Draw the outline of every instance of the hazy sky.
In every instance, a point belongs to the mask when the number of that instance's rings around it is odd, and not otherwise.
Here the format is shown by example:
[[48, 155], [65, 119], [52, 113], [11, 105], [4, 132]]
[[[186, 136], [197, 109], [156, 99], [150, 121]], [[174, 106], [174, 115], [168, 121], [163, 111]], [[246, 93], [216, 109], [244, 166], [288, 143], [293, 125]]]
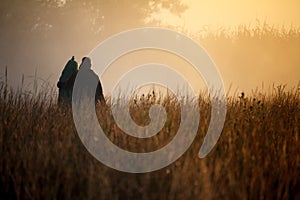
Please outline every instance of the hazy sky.
[[[270, 38], [269, 40], [259, 41], [257, 38], [253, 40], [237, 42], [236, 44], [220, 40], [221, 41], [198, 43], [204, 46], [219, 68], [227, 89], [231, 87], [231, 94], [237, 89], [238, 92], [243, 90], [249, 92], [263, 85], [265, 89], [272, 88], [272, 84], [286, 84], [290, 87], [294, 87], [299, 83], [300, 65], [300, 59], [298, 55], [300, 50], [299, 40], [294, 41], [287, 42], [280, 44], [279, 39]], [[284, 26], [288, 31], [291, 26], [297, 29], [300, 27], [300, 1], [294, 0], [266, 0], [262, 1], [258, 0], [212, 0], [208, 1], [204, 0], [182, 0], [189, 8], [180, 16], [173, 15], [165, 9], [152, 15], [152, 19], [162, 20], [161, 25], [173, 26], [193, 34], [207, 26], [216, 31], [220, 27], [227, 29], [235, 29], [242, 24], [248, 27], [254, 27], [259, 23], [262, 25], [265, 21], [269, 26], [273, 26], [279, 30]], [[196, 84], [201, 81], [195, 77], [190, 77], [196, 75], [184, 67], [186, 77], [189, 77], [193, 85], [198, 85], [198, 89], [204, 86], [201, 84]], [[174, 68], [178, 68], [178, 61], [172, 62]], [[181, 62], [180, 66], [185, 66]]]
[[266, 20], [268, 23], [280, 26], [284, 25], [287, 26], [293, 25], [299, 27], [300, 25], [300, 1], [296, 0], [208, 0], [183, 0], [182, 2], [188, 5], [189, 7], [182, 15], [181, 17], [175, 16], [164, 10], [158, 14], [152, 16], [155, 18], [162, 19], [163, 23], [182, 26], [190, 30], [196, 31], [204, 25], [233, 27], [243, 24], [255, 23], [256, 18], [263, 21]]
[[[0, 13], [1, 24], [0, 51], [0, 75], [4, 74], [4, 67], [8, 66], [9, 80], [15, 85], [20, 85], [22, 73], [31, 82], [30, 76], [37, 70], [38, 76], [42, 79], [48, 79], [54, 85], [59, 78], [62, 68], [70, 57], [75, 55], [78, 62], [103, 40], [108, 36], [119, 31], [142, 26], [134, 21], [137, 16], [132, 10], [128, 11], [126, 5], [126, 0], [120, 5], [109, 4], [105, 1], [91, 0], [85, 0], [90, 3], [85, 5], [86, 10], [79, 4], [83, 1], [69, 1], [77, 3], [74, 9], [67, 9], [68, 3], [57, 4], [58, 7], [42, 12], [35, 7], [31, 9], [31, 4], [21, 0], [3, 0], [0, 4], [0, 8], [7, 12]], [[257, 40], [235, 43], [227, 41], [212, 41], [201, 43], [208, 51], [218, 66], [227, 88], [232, 84], [234, 88], [249, 91], [263, 82], [267, 85], [286, 83], [293, 87], [298, 84], [300, 71], [300, 59], [298, 55], [300, 50], [300, 37], [283, 43], [280, 39], [268, 39], [261, 42]], [[242, 24], [255, 26], [257, 18], [262, 22], [266, 21], [269, 25], [281, 28], [283, 24], [288, 30], [292, 23], [295, 28], [300, 28], [300, 1], [296, 0], [243, 0], [226, 0], [222, 1], [212, 0], [182, 0], [182, 3], [187, 5], [187, 9], [179, 16], [171, 14], [168, 10], [164, 9], [152, 14], [146, 21], [153, 19], [159, 20], [161, 26], [175, 26], [179, 30], [184, 30], [194, 34], [207, 25], [215, 29], [219, 27], [228, 28], [235, 28]], [[133, 54], [116, 62], [112, 70], [108, 71], [103, 78], [104, 92], [107, 93], [113, 83], [124, 69], [129, 69], [132, 64], [157, 61], [169, 63], [188, 77], [194, 86], [201, 81], [194, 77], [193, 70], [188, 70], [185, 64], [179, 62], [177, 58], [165, 54], [156, 56], [160, 59], [153, 58], [158, 54], [151, 53], [146, 56], [139, 53]], [[98, 9], [88, 10], [97, 2]], [[29, 24], [30, 29], [24, 32], [24, 27]], [[102, 22], [98, 24], [94, 22], [96, 18]], [[133, 1], [137, 3], [142, 1]]]

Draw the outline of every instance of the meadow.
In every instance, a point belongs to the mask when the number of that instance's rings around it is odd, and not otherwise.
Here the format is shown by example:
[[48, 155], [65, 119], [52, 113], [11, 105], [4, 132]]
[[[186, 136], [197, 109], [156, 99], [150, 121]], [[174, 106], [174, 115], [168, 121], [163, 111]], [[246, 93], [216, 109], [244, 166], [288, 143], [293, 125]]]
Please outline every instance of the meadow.
[[[210, 102], [205, 94], [200, 95], [198, 99], [192, 100], [199, 103], [201, 116], [197, 135], [192, 145], [184, 155], [174, 163], [160, 170], [154, 172], [141, 174], [131, 174], [117, 171], [105, 166], [92, 157], [82, 144], [76, 133], [70, 109], [63, 109], [56, 104], [56, 98], [46, 93], [41, 92], [35, 96], [11, 91], [2, 83], [0, 93], [1, 131], [0, 144], [1, 148], [0, 167], [0, 198], [35, 199], [208, 199], [295, 199], [300, 198], [300, 151], [299, 147], [300, 109], [300, 94], [298, 89], [286, 91], [282, 86], [274, 88], [273, 92], [267, 95], [259, 94], [250, 96], [228, 97], [227, 102], [228, 111], [222, 135], [212, 152], [206, 158], [198, 159], [197, 154], [209, 123], [210, 109]], [[159, 100], [166, 108], [168, 116], [165, 126], [159, 134], [148, 139], [136, 139], [122, 133], [114, 123], [110, 111], [110, 104], [108, 100], [106, 107], [98, 107], [100, 119], [100, 124], [107, 123], [103, 128], [108, 137], [115, 143], [120, 146], [134, 152], [151, 151], [168, 143], [178, 128], [178, 118], [179, 112], [178, 101], [170, 96]], [[140, 120], [139, 124], [147, 123], [147, 111], [153, 102], [146, 99], [130, 102], [132, 119]]]
[[[210, 118], [210, 102], [207, 93], [203, 92], [196, 98], [187, 103], [198, 103], [200, 108], [200, 117], [199, 126], [196, 138], [190, 147], [177, 161], [162, 169], [150, 173], [134, 174], [117, 171], [102, 164], [93, 157], [85, 148], [78, 137], [73, 120], [71, 110], [57, 105], [57, 89], [47, 84], [41, 85], [37, 90], [37, 83], [33, 82], [33, 90], [29, 92], [22, 88], [12, 89], [7, 85], [6, 74], [1, 78], [0, 86], [0, 199], [300, 199], [300, 89], [297, 85], [292, 89], [281, 85], [277, 86], [273, 85], [268, 92], [257, 90], [251, 93], [236, 93], [227, 97], [227, 112], [225, 124], [221, 136], [213, 150], [205, 158], [199, 159], [198, 152], [205, 136]], [[99, 121], [108, 138], [117, 145], [129, 151], [138, 152], [147, 152], [160, 148], [169, 143], [176, 133], [180, 120], [179, 101], [171, 95], [161, 98], [154, 99], [151, 92], [149, 98], [133, 99], [129, 102], [131, 115], [138, 125], [146, 125], [149, 121], [148, 112], [150, 107], [154, 102], [161, 103], [167, 110], [167, 120], [164, 127], [160, 133], [148, 139], [139, 139], [126, 135], [117, 127], [111, 114], [111, 99], [107, 98], [106, 106], [97, 106]], [[276, 40], [280, 38], [285, 41], [299, 41], [299, 31], [284, 34], [273, 32], [275, 39], [270, 36], [266, 40]], [[261, 36], [241, 32], [240, 41], [252, 40]], [[213, 42], [217, 42], [218, 38], [208, 36]], [[224, 35], [222, 41], [230, 41]]]

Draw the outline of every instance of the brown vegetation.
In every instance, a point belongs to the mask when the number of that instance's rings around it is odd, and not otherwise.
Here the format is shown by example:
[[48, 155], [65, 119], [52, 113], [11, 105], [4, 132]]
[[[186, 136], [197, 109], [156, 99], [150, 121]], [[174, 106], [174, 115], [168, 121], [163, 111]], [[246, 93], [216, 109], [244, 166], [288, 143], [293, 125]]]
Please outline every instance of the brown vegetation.
[[[300, 175], [300, 92], [299, 87], [293, 90], [282, 87], [275, 87], [268, 93], [257, 91], [250, 95], [247, 93], [239, 96], [230, 96], [227, 100], [227, 115], [222, 135], [211, 153], [203, 159], [198, 159], [198, 152], [206, 132], [210, 117], [210, 103], [206, 94], [202, 94], [195, 101], [200, 105], [200, 119], [198, 133], [193, 143], [183, 156], [174, 163], [158, 171], [141, 174], [131, 174], [117, 171], [105, 166], [90, 155], [82, 144], [76, 132], [70, 110], [57, 107], [55, 92], [45, 85], [38, 90], [36, 81], [33, 85], [33, 94], [20, 89], [16, 92], [8, 88], [6, 79], [0, 85], [0, 198], [33, 199], [300, 199]], [[204, 44], [212, 55], [222, 55], [226, 52], [233, 57], [225, 56], [216, 62], [225, 64], [224, 74], [231, 78], [229, 67], [235, 62], [234, 77], [243, 74], [249, 75], [248, 71], [238, 72], [240, 66], [250, 71], [252, 66], [257, 64], [283, 68], [289, 67], [297, 71], [299, 64], [299, 30], [292, 29], [288, 32], [279, 32], [268, 26], [261, 28], [251, 29], [242, 27], [233, 38], [222, 31], [218, 34], [206, 36]], [[171, 96], [164, 99], [156, 100], [165, 106], [168, 116], [165, 126], [159, 134], [149, 139], [137, 139], [124, 134], [115, 124], [110, 112], [111, 102], [107, 101], [107, 107], [99, 107], [100, 124], [110, 139], [119, 146], [132, 152], [147, 152], [167, 145], [176, 133], [180, 122], [178, 101]], [[132, 118], [140, 125], [149, 124], [148, 111], [152, 100], [143, 99], [130, 101]], [[209, 49], [209, 45], [216, 46], [218, 50]], [[282, 56], [282, 49], [288, 53]], [[257, 63], [252, 62], [254, 57]], [[288, 76], [292, 80], [296, 80]]]
[[[73, 122], [71, 112], [62, 109], [57, 106], [55, 96], [51, 98], [48, 93], [40, 93], [34, 96], [23, 92], [11, 92], [3, 82], [0, 89], [0, 189], [0, 197], [4, 198], [13, 197], [19, 199], [205, 199], [295, 199], [300, 197], [299, 189], [300, 185], [300, 151], [299, 147], [300, 111], [300, 99], [299, 90], [285, 91], [283, 87], [274, 88], [273, 93], [267, 95], [256, 93], [251, 96], [229, 97], [227, 103], [228, 111], [224, 128], [221, 137], [212, 152], [202, 160], [197, 157], [204, 136], [209, 122], [210, 104], [205, 94], [198, 97], [201, 117], [197, 136], [192, 145], [184, 155], [174, 163], [169, 166], [154, 172], [142, 174], [130, 174], [117, 171], [107, 167], [96, 160], [88, 153], [78, 137]], [[132, 151], [150, 151], [145, 146], [153, 146], [158, 147], [166, 144], [175, 133], [178, 126], [178, 102], [172, 97], [161, 100], [168, 113], [168, 119], [162, 132], [147, 141], [142, 141], [126, 136], [114, 125], [113, 120], [109, 112], [110, 104], [105, 108], [98, 108], [102, 117], [99, 121], [109, 124], [103, 128], [109, 138], [117, 144], [124, 144], [124, 148], [129, 145], [128, 149]], [[149, 106], [151, 101], [141, 100], [131, 102], [131, 113], [134, 119], [142, 119]], [[139, 105], [138, 109], [134, 107], [135, 103]]]

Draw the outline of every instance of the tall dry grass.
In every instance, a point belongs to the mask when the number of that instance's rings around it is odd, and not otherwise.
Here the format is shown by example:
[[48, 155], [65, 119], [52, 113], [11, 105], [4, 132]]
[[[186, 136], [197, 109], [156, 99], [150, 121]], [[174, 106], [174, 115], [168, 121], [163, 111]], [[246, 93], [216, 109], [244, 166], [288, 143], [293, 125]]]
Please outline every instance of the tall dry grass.
[[257, 86], [262, 86], [259, 90], [267, 90], [269, 85], [275, 84], [286, 84], [289, 89], [298, 84], [300, 71], [300, 59], [299, 55], [300, 47], [300, 27], [290, 26], [278, 26], [269, 24], [265, 21], [258, 20], [253, 23], [230, 28], [224, 27], [213, 28], [211, 27], [203, 27], [201, 32], [191, 36], [202, 45], [207, 51], [217, 65], [219, 69], [226, 87], [233, 86], [232, 93], [238, 87], [243, 90], [249, 92]]
[[[2, 81], [0, 90], [0, 198], [30, 199], [296, 199], [300, 198], [300, 143], [299, 139], [300, 119], [300, 101], [299, 90], [286, 90], [282, 87], [274, 88], [273, 93], [266, 95], [258, 92], [250, 96], [228, 97], [227, 107], [228, 111], [224, 128], [221, 137], [212, 152], [202, 160], [197, 157], [198, 153], [208, 126], [210, 114], [210, 103], [205, 93], [195, 101], [199, 103], [201, 116], [197, 136], [193, 143], [186, 153], [173, 164], [155, 172], [142, 174], [131, 174], [120, 172], [105, 166], [96, 160], [88, 153], [78, 137], [74, 126], [70, 110], [59, 107], [56, 103], [56, 96], [52, 97], [53, 92], [40, 92], [34, 95], [23, 91], [14, 92]], [[116, 144], [130, 151], [141, 152], [151, 151], [162, 147], [169, 142], [176, 133], [180, 121], [178, 101], [170, 95], [166, 98], [157, 100], [165, 106], [168, 116], [165, 126], [159, 134], [149, 139], [137, 139], [124, 134], [118, 128], [114, 122], [110, 111], [111, 105], [108, 100], [106, 107], [97, 107], [101, 125], [108, 137]], [[153, 101], [153, 97], [143, 99], [131, 100], [130, 105], [131, 116], [141, 125], [149, 123], [148, 110]]]
[[[207, 157], [199, 159], [197, 155], [206, 133], [210, 118], [210, 103], [206, 93], [202, 93], [194, 102], [200, 103], [200, 120], [197, 135], [192, 145], [183, 156], [174, 163], [158, 171], [142, 174], [127, 174], [107, 167], [96, 160], [88, 153], [77, 135], [70, 110], [59, 107], [56, 102], [56, 91], [44, 83], [40, 89], [36, 79], [32, 85], [33, 89], [29, 92], [22, 88], [14, 91], [7, 86], [7, 72], [0, 81], [0, 199], [300, 199], [300, 140], [300, 89], [286, 89], [282, 86], [275, 87], [268, 93], [257, 91], [251, 94], [230, 96], [227, 100], [227, 116], [222, 134], [217, 144]], [[238, 67], [248, 64], [253, 66], [252, 57], [257, 59], [255, 65], [287, 66], [298, 66], [299, 30], [280, 31], [264, 24], [253, 29], [241, 26], [238, 31], [229, 34], [223, 31], [200, 38], [211, 54], [220, 55], [227, 54], [216, 61], [229, 66], [235, 62], [235, 76], [239, 75]], [[176, 133], [180, 120], [179, 102], [170, 95], [163, 99], [154, 100], [164, 105], [168, 114], [166, 124], [159, 134], [149, 139], [137, 139], [124, 134], [116, 125], [111, 114], [111, 104], [108, 99], [106, 107], [98, 107], [99, 121], [107, 136], [117, 145], [132, 152], [147, 152], [160, 148], [169, 143]], [[132, 117], [140, 126], [149, 123], [148, 111], [153, 101], [153, 96], [149, 99], [132, 99], [129, 104]], [[266, 62], [268, 56], [272, 58], [285, 58], [291, 62], [278, 63], [277, 60]], [[282, 49], [288, 51], [289, 57], [282, 55]], [[247, 70], [252, 70], [251, 66], [246, 66]], [[272, 52], [266, 56], [263, 52]], [[215, 45], [219, 48], [208, 48]], [[243, 70], [242, 74], [249, 74]]]

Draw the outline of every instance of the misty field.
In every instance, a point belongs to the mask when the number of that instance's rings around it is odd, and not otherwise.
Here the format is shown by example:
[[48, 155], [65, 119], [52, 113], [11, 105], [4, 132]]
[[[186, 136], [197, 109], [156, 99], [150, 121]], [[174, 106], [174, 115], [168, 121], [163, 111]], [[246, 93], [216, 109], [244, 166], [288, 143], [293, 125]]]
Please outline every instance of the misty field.
[[[41, 92], [35, 95], [21, 91], [13, 92], [2, 81], [0, 89], [0, 184], [0, 198], [35, 199], [300, 199], [300, 193], [300, 130], [300, 93], [298, 87], [294, 90], [285, 90], [283, 86], [275, 87], [268, 93], [241, 94], [227, 98], [227, 116], [222, 134], [217, 144], [209, 155], [202, 159], [197, 158], [198, 152], [206, 132], [210, 117], [210, 103], [207, 94], [203, 93], [198, 98], [190, 101], [199, 103], [200, 109], [200, 120], [197, 135], [193, 143], [183, 156], [174, 163], [160, 170], [151, 173], [137, 174], [123, 173], [107, 167], [99, 162], [90, 155], [82, 144], [76, 132], [70, 110], [57, 107], [54, 91]], [[109, 99], [106, 106], [97, 107], [100, 123], [108, 137], [116, 144], [130, 151], [137, 152], [152, 151], [167, 144], [176, 133], [180, 120], [179, 102], [170, 95], [163, 99], [154, 99], [153, 95], [148, 98], [131, 100], [130, 105], [132, 118], [139, 124], [149, 124], [148, 111], [151, 104], [155, 101], [165, 106], [167, 113], [167, 120], [165, 126], [159, 134], [149, 139], [137, 139], [124, 134], [114, 123], [110, 110], [111, 106]]]
[[[199, 159], [198, 154], [210, 120], [210, 103], [207, 92], [201, 93], [198, 98], [185, 102], [191, 104], [198, 103], [200, 108], [200, 119], [197, 135], [192, 145], [177, 161], [162, 169], [150, 173], [138, 174], [123, 173], [110, 168], [97, 161], [85, 148], [77, 134], [70, 109], [61, 108], [57, 104], [57, 91], [46, 84], [39, 85], [34, 79], [30, 93], [25, 86], [18, 89], [10, 89], [7, 83], [7, 72], [0, 80], [0, 199], [273, 199], [300, 199], [300, 87], [295, 85], [298, 80], [300, 36], [299, 29], [279, 32], [266, 25], [252, 30], [243, 27], [233, 36], [222, 31], [199, 39], [212, 55], [226, 70], [220, 72], [236, 86], [238, 82], [242, 88], [246, 86], [241, 84], [235, 77], [244, 77], [244, 82], [269, 81], [273, 78], [286, 83], [288, 79], [295, 87], [274, 86], [268, 91], [261, 91], [233, 94], [227, 97], [227, 113], [223, 131], [215, 147], [205, 158]], [[111, 101], [108, 97], [106, 106], [97, 106], [97, 112], [101, 126], [109, 139], [121, 148], [134, 152], [149, 152], [163, 147], [171, 141], [178, 129], [180, 122], [180, 109], [178, 100], [171, 95], [164, 98], [155, 98], [151, 92], [143, 98], [134, 98], [129, 102], [131, 116], [138, 125], [146, 125], [150, 122], [148, 109], [154, 102], [162, 104], [168, 113], [165, 125], [159, 134], [148, 139], [138, 139], [127, 135], [118, 128], [111, 113]], [[250, 76], [254, 66], [261, 69], [254, 74], [258, 76]], [[21, 86], [26, 85], [22, 77]], [[275, 68], [282, 70], [275, 74]], [[283, 72], [294, 72], [288, 75]], [[267, 80], [264, 74], [271, 78]]]

